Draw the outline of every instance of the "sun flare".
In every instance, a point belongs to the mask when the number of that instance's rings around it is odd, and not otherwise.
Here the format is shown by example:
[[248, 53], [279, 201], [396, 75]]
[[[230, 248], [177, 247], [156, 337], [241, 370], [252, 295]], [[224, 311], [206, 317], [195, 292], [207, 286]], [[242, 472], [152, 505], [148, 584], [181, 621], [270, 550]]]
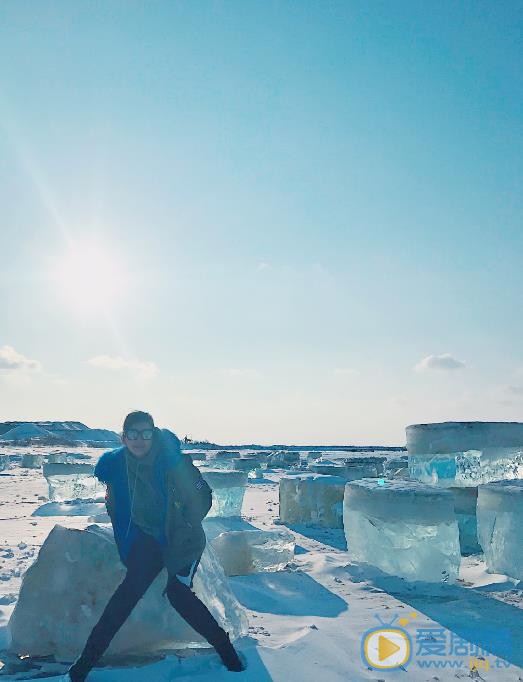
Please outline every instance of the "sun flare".
[[128, 283], [128, 276], [121, 260], [107, 248], [96, 242], [77, 242], [71, 244], [53, 273], [53, 280], [66, 300], [81, 312], [108, 311], [124, 296]]

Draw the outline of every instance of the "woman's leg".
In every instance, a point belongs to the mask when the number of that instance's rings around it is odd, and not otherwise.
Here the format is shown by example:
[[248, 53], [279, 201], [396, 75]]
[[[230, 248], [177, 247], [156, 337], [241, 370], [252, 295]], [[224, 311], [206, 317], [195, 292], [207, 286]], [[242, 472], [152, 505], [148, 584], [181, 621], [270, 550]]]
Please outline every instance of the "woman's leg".
[[[217, 651], [226, 667], [232, 671], [243, 671], [244, 667], [238, 655], [230, 641], [228, 633], [223, 630], [205, 605], [194, 593], [191, 589], [193, 576], [197, 563], [180, 572], [180, 576], [171, 576], [167, 584], [166, 593], [172, 605], [193, 629], [205, 638]], [[188, 578], [188, 585], [183, 579]]]
[[72, 682], [83, 682], [89, 672], [106, 650], [113, 638], [163, 567], [161, 550], [157, 542], [150, 536], [145, 535], [137, 540], [130, 551], [127, 564], [127, 572], [125, 577], [110, 599], [99, 620], [91, 632], [81, 655], [70, 669], [69, 674]]

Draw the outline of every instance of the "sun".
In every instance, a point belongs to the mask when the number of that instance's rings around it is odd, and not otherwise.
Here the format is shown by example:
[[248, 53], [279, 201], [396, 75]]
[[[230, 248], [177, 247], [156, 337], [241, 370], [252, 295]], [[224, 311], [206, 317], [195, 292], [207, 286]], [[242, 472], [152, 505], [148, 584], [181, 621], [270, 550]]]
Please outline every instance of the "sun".
[[61, 294], [77, 311], [82, 312], [110, 311], [124, 296], [128, 287], [128, 276], [124, 266], [117, 254], [110, 251], [109, 247], [93, 241], [78, 241], [70, 244], [66, 252], [62, 255], [58, 264], [52, 273], [52, 277]]

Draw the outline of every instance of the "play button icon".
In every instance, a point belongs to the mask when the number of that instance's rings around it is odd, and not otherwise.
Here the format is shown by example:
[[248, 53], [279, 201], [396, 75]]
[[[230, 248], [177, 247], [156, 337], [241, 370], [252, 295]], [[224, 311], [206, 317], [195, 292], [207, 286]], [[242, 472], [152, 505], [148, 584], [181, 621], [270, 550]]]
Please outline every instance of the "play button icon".
[[382, 635], [379, 635], [378, 642], [378, 656], [380, 661], [390, 657], [393, 654], [401, 649], [400, 646], [390, 639]]
[[411, 642], [408, 633], [403, 630], [390, 627], [377, 628], [366, 633], [362, 642], [362, 654], [364, 661], [374, 668], [381, 669], [393, 669], [404, 665], [410, 660], [411, 654]]

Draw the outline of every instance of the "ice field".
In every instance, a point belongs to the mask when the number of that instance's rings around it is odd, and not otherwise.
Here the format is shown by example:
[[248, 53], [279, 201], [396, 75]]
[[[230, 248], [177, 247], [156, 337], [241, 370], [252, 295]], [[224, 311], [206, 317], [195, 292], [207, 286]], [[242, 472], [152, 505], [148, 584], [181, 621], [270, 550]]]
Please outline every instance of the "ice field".
[[[234, 613], [236, 631], [241, 630], [241, 616], [235, 611], [237, 603], [246, 620], [245, 634], [235, 641], [249, 667], [242, 673], [228, 673], [212, 650], [199, 648], [150, 654], [142, 650], [135, 659], [116, 649], [112, 659], [92, 672], [88, 682], [159, 682], [239, 679], [260, 682], [292, 680], [336, 682], [388, 679], [392, 674], [365, 666], [361, 652], [364, 633], [396, 618], [413, 639], [413, 658], [397, 678], [428, 682], [462, 679], [516, 681], [523, 679], [523, 591], [515, 579], [499, 573], [488, 573], [483, 554], [462, 555], [454, 584], [404, 580], [358, 560], [347, 552], [344, 528], [320, 527], [310, 522], [279, 520], [279, 483], [283, 476], [301, 476], [304, 472], [289, 468], [274, 468], [231, 477], [231, 489], [226, 489], [227, 469], [216, 472], [216, 458], [200, 468], [219, 481], [217, 515], [205, 521], [206, 534], [215, 554], [238, 558], [226, 565], [226, 587], [220, 590], [228, 601], [227, 612]], [[20, 664], [17, 673], [6, 650], [10, 643], [7, 623], [19, 599], [22, 581], [55, 525], [77, 532], [106, 519], [104, 504], [89, 497], [92, 488], [83, 477], [87, 469], [78, 468], [74, 489], [84, 498], [71, 503], [61, 484], [63, 466], [45, 470], [53, 476], [51, 491], [41, 468], [21, 468], [20, 456], [0, 473], [0, 660], [5, 663], [0, 680], [34, 680], [43, 672], [57, 674], [47, 679], [60, 682], [64, 668], [50, 662]], [[391, 534], [395, 522], [412, 527], [415, 541], [422, 541], [431, 507], [440, 497], [446, 504], [439, 513], [440, 524], [447, 523], [449, 491], [442, 488], [423, 504], [416, 497], [417, 483], [410, 490], [401, 477], [405, 473], [397, 453], [388, 453], [384, 468], [400, 471], [397, 488], [411, 493], [393, 515], [386, 505], [387, 491], [378, 510], [366, 496], [357, 504], [359, 541], [366, 539], [364, 525], [378, 513]], [[28, 609], [34, 603], [35, 613], [26, 610], [22, 631], [29, 642], [60, 628], [60, 613], [65, 624], [72, 597], [50, 599], [46, 584], [42, 596], [30, 598]], [[424, 657], [419, 633], [432, 642], [444, 637], [447, 647], [459, 640], [462, 648], [443, 656]], [[493, 514], [512, 512], [490, 494], [481, 507], [488, 512], [482, 527], [487, 529]], [[67, 461], [93, 465], [104, 450], [82, 449]], [[505, 633], [509, 629], [513, 640], [509, 656], [500, 637], [492, 638], [492, 632]], [[54, 580], [63, 567], [49, 565], [38, 580]], [[324, 458], [342, 467], [348, 453], [324, 453]], [[465, 651], [477, 653], [479, 669], [471, 671]], [[176, 629], [177, 624], [162, 617], [156, 626]], [[241, 517], [225, 518], [220, 513], [237, 510], [241, 504]], [[81, 582], [74, 585], [75, 598], [81, 601]], [[195, 589], [211, 592], [213, 585], [196, 585]], [[108, 564], [99, 580], [105, 580], [112, 570]], [[408, 559], [394, 555], [396, 564], [403, 566]], [[240, 481], [247, 481], [243, 495], [238, 490]], [[442, 665], [421, 666], [430, 659]], [[365, 495], [375, 485], [363, 485]], [[129, 635], [136, 642], [136, 625]], [[336, 513], [343, 513], [338, 497]], [[152, 600], [160, 600], [159, 593], [150, 595]], [[72, 632], [68, 642], [73, 645], [75, 636]], [[293, 487], [293, 504], [298, 493]]]

